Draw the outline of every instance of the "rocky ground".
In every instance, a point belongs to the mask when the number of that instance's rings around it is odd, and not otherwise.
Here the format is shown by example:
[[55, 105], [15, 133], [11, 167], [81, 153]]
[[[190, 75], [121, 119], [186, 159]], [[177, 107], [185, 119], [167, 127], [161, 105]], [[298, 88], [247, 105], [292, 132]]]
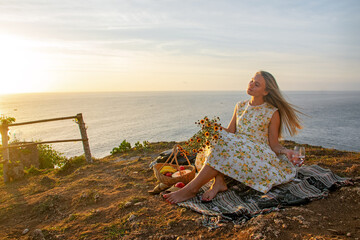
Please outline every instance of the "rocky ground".
[[[7, 239], [360, 239], [360, 182], [359, 178], [360, 162], [360, 153], [346, 152], [306, 145], [308, 155], [306, 164], [316, 164], [334, 171], [338, 175], [351, 177], [355, 183], [330, 193], [328, 197], [302, 206], [284, 208], [279, 211], [255, 217], [242, 225], [233, 225], [233, 223], [226, 223], [221, 227], [214, 230], [209, 230], [201, 225], [201, 215], [188, 209], [169, 204], [158, 195], [151, 195], [147, 192], [156, 185], [156, 178], [148, 165], [159, 153], [172, 147], [174, 142], [168, 143], [152, 143], [147, 151], [139, 150], [95, 160], [93, 164], [75, 163], [63, 171], [54, 170], [42, 172], [8, 184], [0, 183], [0, 239]], [[292, 147], [294, 142], [284, 142], [285, 146]]]

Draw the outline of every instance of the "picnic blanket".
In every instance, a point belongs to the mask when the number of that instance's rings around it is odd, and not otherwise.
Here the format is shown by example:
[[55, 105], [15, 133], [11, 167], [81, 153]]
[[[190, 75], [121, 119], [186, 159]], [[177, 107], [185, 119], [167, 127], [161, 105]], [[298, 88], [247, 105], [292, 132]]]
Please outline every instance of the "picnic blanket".
[[205, 202], [201, 201], [202, 193], [211, 186], [211, 182], [203, 186], [197, 196], [184, 202], [178, 203], [179, 206], [186, 207], [203, 214], [203, 225], [211, 228], [215, 228], [219, 226], [222, 221], [231, 221], [235, 224], [241, 224], [257, 215], [278, 210], [282, 207], [305, 204], [312, 200], [319, 199], [326, 197], [330, 191], [347, 184], [351, 184], [350, 179], [340, 177], [328, 169], [325, 169], [317, 165], [305, 166], [297, 168], [296, 178], [291, 182], [274, 187], [266, 194], [260, 192], [252, 189], [234, 180], [228, 184], [229, 190], [219, 193], [211, 202]]

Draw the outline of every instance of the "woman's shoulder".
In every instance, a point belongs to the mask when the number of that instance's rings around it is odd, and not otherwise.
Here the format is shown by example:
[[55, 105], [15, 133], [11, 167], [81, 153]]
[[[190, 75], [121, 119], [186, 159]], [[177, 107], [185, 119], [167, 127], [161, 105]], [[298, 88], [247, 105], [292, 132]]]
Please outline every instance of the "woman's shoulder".
[[274, 111], [278, 110], [278, 108], [267, 102], [265, 102], [265, 106], [270, 110]]
[[267, 111], [270, 117], [274, 115], [273, 114], [278, 110], [278, 108], [267, 102], [265, 102], [264, 106], [265, 104], [266, 113]]
[[249, 100], [241, 100], [243, 101], [239, 101], [236, 105], [237, 109], [239, 109], [243, 107], [247, 104]]

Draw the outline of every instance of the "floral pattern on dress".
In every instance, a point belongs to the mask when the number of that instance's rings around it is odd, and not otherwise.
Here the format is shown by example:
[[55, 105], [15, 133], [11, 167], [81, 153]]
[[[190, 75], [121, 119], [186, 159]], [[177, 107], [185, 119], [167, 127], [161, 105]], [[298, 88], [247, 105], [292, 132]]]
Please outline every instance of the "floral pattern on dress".
[[264, 193], [268, 192], [272, 187], [292, 180], [295, 176], [296, 170], [292, 163], [285, 159], [279, 159], [269, 146], [268, 135], [268, 129], [271, 119], [277, 108], [266, 102], [257, 106], [250, 106], [249, 101], [237, 102], [237, 109], [236, 130], [235, 135], [222, 130], [221, 137], [216, 144], [211, 148], [207, 148], [200, 154], [196, 157], [196, 165], [199, 170], [204, 163], [226, 175], [241, 182], [254, 189]]

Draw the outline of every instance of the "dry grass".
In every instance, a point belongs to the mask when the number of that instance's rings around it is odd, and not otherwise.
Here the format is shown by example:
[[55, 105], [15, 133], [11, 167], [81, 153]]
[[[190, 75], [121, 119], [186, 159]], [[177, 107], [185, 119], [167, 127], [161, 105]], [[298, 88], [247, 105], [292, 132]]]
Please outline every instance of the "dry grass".
[[[0, 183], [0, 239], [27, 239], [29, 234], [37, 228], [42, 229], [46, 239], [175, 239], [179, 237], [186, 239], [196, 238], [211, 239], [254, 239], [259, 236], [266, 239], [310, 239], [315, 236], [319, 239], [347, 239], [346, 234], [350, 233], [352, 238], [359, 237], [359, 228], [360, 224], [359, 213], [359, 183], [332, 193], [328, 198], [295, 208], [288, 208], [283, 211], [256, 217], [241, 227], [235, 227], [231, 222], [216, 230], [209, 231], [197, 222], [201, 215], [190, 210], [171, 205], [162, 200], [160, 196], [150, 195], [146, 192], [155, 186], [156, 181], [152, 170], [148, 169], [148, 164], [162, 151], [173, 147], [173, 143], [153, 143], [148, 151], [133, 151], [128, 153], [96, 160], [93, 164], [71, 166], [65, 171], [61, 173], [54, 171], [30, 177], [8, 184]], [[307, 160], [309, 164], [317, 164], [331, 169], [337, 174], [354, 178], [359, 177], [360, 153], [354, 153], [339, 151], [306, 145], [308, 155]], [[24, 228], [30, 229], [30, 233], [22, 235]], [[286, 146], [291, 147], [296, 143], [290, 142], [285, 142]]]

